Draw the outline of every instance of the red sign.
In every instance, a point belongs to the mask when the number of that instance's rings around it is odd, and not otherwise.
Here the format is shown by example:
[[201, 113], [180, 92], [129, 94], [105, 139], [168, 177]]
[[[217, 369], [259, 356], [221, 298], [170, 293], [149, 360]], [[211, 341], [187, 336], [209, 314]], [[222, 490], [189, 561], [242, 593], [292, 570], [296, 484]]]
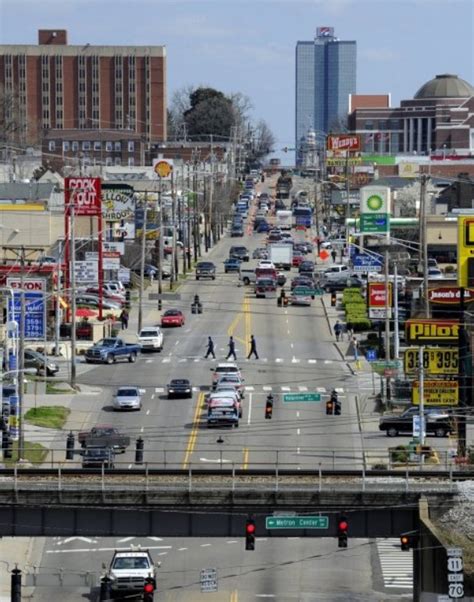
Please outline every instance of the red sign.
[[[386, 294], [385, 283], [380, 283], [368, 282], [368, 299], [369, 307], [374, 307], [385, 308], [387, 303], [386, 302]], [[389, 295], [388, 306], [391, 307], [392, 303], [392, 290], [391, 283], [389, 283]]]
[[[23, 291], [42, 291], [46, 290], [46, 284], [44, 279], [26, 279], [25, 277], [23, 284]], [[7, 278], [7, 286], [8, 286], [14, 289], [21, 289], [21, 278]]]
[[74, 206], [76, 216], [99, 216], [101, 213], [101, 178], [75, 177], [70, 178], [65, 178], [65, 193], [66, 213], [69, 213], [71, 206]]
[[348, 151], [354, 152], [361, 150], [361, 143], [359, 135], [351, 134], [340, 134], [338, 135], [328, 135], [327, 140], [327, 150], [335, 152]]
[[[436, 287], [438, 288], [428, 289], [429, 301], [440, 304], [460, 304], [460, 287]], [[464, 288], [464, 301], [467, 303], [474, 302], [474, 288]]]
[[330, 253], [326, 249], [322, 249], [319, 254], [319, 256], [321, 260], [325, 261], [330, 257]]

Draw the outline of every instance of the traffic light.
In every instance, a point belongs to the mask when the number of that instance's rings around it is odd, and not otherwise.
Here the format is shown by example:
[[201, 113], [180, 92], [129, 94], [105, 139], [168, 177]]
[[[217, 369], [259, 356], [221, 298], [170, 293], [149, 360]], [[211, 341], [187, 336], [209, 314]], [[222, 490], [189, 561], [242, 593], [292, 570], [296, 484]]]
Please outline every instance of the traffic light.
[[74, 435], [71, 430], [67, 437], [66, 450], [66, 460], [73, 460], [74, 458], [74, 446], [75, 442]]
[[408, 551], [411, 549], [415, 548], [417, 543], [418, 538], [417, 534], [413, 534], [412, 533], [408, 534], [402, 534], [400, 537], [400, 546], [402, 551]]
[[3, 455], [4, 459], [11, 459], [12, 457], [12, 452], [13, 442], [11, 436], [9, 432], [3, 432], [2, 435], [2, 445]]
[[270, 419], [272, 418], [273, 406], [273, 396], [269, 395], [266, 400], [265, 413], [265, 419]]
[[347, 548], [348, 530], [348, 522], [346, 516], [342, 514], [338, 516], [337, 523], [338, 547], [341, 548]]
[[326, 402], [326, 415], [333, 415], [334, 413], [334, 405], [332, 400], [330, 400]]
[[334, 414], [337, 415], [341, 415], [341, 403], [339, 400], [335, 400], [337, 401], [334, 404], [334, 410], [335, 408]]
[[146, 602], [153, 602], [154, 592], [156, 588], [156, 582], [154, 578], [150, 576], [145, 579], [143, 593], [143, 601]]
[[245, 549], [251, 551], [255, 550], [255, 536], [256, 528], [254, 519], [252, 517], [248, 517], [246, 521], [245, 533], [246, 537], [246, 544]]

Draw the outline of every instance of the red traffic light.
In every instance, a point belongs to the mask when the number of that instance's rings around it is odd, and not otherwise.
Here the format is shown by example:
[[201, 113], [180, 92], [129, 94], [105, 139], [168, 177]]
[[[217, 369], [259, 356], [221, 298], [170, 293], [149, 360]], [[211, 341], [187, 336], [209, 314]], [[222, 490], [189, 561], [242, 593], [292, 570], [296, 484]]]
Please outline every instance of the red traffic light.
[[151, 583], [146, 583], [144, 586], [144, 592], [147, 593], [153, 593], [154, 591], [154, 585]]
[[346, 520], [340, 520], [338, 524], [338, 530], [341, 532], [347, 532], [348, 528], [348, 524]]
[[251, 535], [255, 533], [255, 524], [252, 522], [248, 522], [246, 526], [246, 533]]

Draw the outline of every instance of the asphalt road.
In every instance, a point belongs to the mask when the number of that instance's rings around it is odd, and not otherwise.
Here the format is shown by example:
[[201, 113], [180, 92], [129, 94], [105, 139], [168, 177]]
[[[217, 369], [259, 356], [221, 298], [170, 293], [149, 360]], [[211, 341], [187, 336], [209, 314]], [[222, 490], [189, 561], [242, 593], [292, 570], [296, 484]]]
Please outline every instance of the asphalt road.
[[[136, 438], [145, 438], [145, 461], [176, 467], [229, 464], [243, 468], [291, 465], [295, 468], [312, 467], [361, 467], [360, 454], [363, 444], [355, 401], [359, 383], [335, 346], [321, 300], [317, 297], [310, 307], [277, 308], [276, 299], [255, 299], [250, 287], [239, 286], [237, 274], [224, 274], [223, 263], [232, 244], [244, 244], [251, 250], [263, 244], [265, 234], [251, 235], [239, 239], [223, 238], [209, 255], [219, 268], [216, 281], [196, 281], [190, 278], [179, 288], [180, 300], [166, 303], [165, 307], [176, 307], [185, 311], [186, 325], [166, 331], [163, 352], [142, 355], [135, 364], [121, 363], [91, 368], [79, 375], [79, 382], [102, 387], [103, 394], [97, 397], [95, 407], [84, 417], [85, 425], [112, 424]], [[338, 550], [336, 539], [259, 539], [256, 552], [244, 552], [243, 540], [160, 540], [158, 533], [156, 538], [137, 540], [126, 538], [117, 540], [77, 538], [46, 539], [40, 564], [45, 583], [35, 590], [35, 599], [52, 602], [92, 598], [82, 575], [87, 571], [99, 574], [101, 562], [109, 563], [114, 547], [138, 543], [151, 548], [155, 558], [163, 560], [158, 587], [160, 600], [200, 600], [199, 570], [217, 566], [219, 574], [219, 593], [206, 595], [208, 600], [253, 600], [257, 597], [273, 598], [283, 602], [288, 600], [365, 600], [400, 599], [401, 594], [410, 592], [411, 577], [400, 587], [388, 587], [381, 570], [381, 553], [375, 541], [351, 540], [349, 550]], [[236, 339], [238, 360], [243, 373], [246, 388], [242, 419], [239, 429], [208, 429], [205, 422], [205, 396], [210, 384], [212, 366], [225, 358], [230, 334]], [[122, 414], [111, 410], [111, 398], [116, 386], [134, 383], [145, 389], [142, 411]], [[166, 384], [174, 377], [190, 378], [193, 388], [193, 399], [168, 400], [165, 394]], [[342, 416], [325, 416], [325, 402], [333, 388], [337, 389], [342, 402]], [[284, 403], [283, 396], [288, 393], [320, 392], [321, 401], [309, 403]], [[209, 334], [216, 343], [217, 361], [203, 359]], [[205, 309], [201, 315], [190, 315], [190, 304], [194, 294], [199, 294]], [[246, 361], [250, 334], [255, 336], [260, 359]], [[271, 390], [275, 398], [272, 420], [264, 419], [265, 398]], [[134, 446], [117, 459], [131, 467], [134, 460]], [[70, 584], [59, 589], [56, 573], [61, 566]], [[405, 554], [400, 561], [408, 565], [412, 554]]]

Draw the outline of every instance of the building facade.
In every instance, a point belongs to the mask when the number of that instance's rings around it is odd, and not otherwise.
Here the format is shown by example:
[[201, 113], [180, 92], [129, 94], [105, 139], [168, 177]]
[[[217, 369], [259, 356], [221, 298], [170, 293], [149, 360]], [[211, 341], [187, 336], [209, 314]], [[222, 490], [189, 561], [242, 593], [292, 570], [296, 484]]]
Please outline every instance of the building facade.
[[16, 131], [18, 142], [38, 141], [45, 130], [100, 129], [129, 130], [141, 134], [146, 141], [166, 141], [166, 48], [162, 46], [95, 46], [88, 44], [75, 46], [67, 44], [67, 30], [39, 30], [38, 45], [0, 45], [0, 85], [5, 95], [13, 101], [7, 105], [10, 114], [5, 117], [21, 125]]
[[295, 144], [297, 151], [297, 160], [299, 164], [298, 151], [301, 140], [305, 137], [309, 129], [324, 135], [337, 127], [338, 120], [347, 118], [349, 102], [349, 95], [356, 93], [356, 41], [340, 41], [334, 35], [334, 27], [318, 27], [314, 41], [298, 41], [296, 47], [295, 71], [296, 75], [295, 88]]
[[358, 103], [349, 115], [349, 129], [361, 135], [362, 147], [363, 152], [382, 154], [395, 154], [399, 153], [429, 155], [440, 158], [459, 155], [474, 156], [474, 89], [468, 82], [450, 74], [441, 74], [424, 84], [416, 93], [413, 99], [402, 100], [399, 107], [387, 106], [381, 94], [379, 106], [369, 106]]

